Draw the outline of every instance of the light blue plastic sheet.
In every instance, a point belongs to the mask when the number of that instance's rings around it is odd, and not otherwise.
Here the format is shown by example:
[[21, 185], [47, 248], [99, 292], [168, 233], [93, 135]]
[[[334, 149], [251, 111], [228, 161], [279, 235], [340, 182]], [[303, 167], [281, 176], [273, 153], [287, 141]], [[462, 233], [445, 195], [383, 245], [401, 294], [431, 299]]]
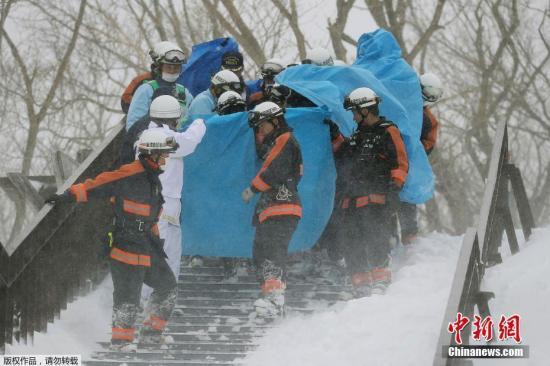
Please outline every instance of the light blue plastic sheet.
[[388, 32], [380, 30], [373, 33], [363, 35], [358, 46], [361, 56], [353, 66], [343, 66], [323, 67], [312, 65], [302, 65], [289, 68], [276, 77], [277, 82], [290, 87], [311, 100], [319, 106], [326, 109], [345, 135], [349, 135], [356, 126], [351, 112], [344, 110], [342, 105], [345, 95], [356, 88], [364, 86], [371, 88], [382, 98], [380, 113], [398, 126], [403, 136], [409, 160], [409, 174], [405, 185], [400, 195], [401, 200], [415, 204], [423, 203], [432, 197], [434, 188], [434, 177], [425, 152], [419, 140], [422, 120], [422, 102], [420, 88], [416, 74], [400, 56], [400, 50], [392, 35], [387, 36]]
[[[181, 218], [184, 254], [210, 256], [251, 257], [254, 234], [252, 223], [257, 194], [252, 202], [247, 205], [241, 200], [241, 193], [250, 183], [259, 170], [262, 162], [257, 158], [253, 133], [248, 126], [246, 113], [239, 113], [226, 116], [214, 116], [206, 120], [207, 131], [205, 137], [194, 153], [185, 158], [185, 173], [182, 200], [183, 206]], [[298, 188], [303, 207], [303, 216], [292, 239], [289, 250], [294, 251], [304, 250], [313, 246], [320, 236], [331, 214], [333, 204], [336, 175], [327, 125], [322, 122], [328, 115], [325, 110], [318, 108], [297, 108], [288, 110], [285, 117], [301, 147], [304, 164], [304, 175]]]
[[219, 71], [223, 54], [229, 51], [238, 51], [238, 45], [232, 37], [222, 38], [199, 44], [193, 46], [191, 55], [185, 67], [184, 71], [179, 77], [177, 82], [185, 86], [191, 93], [194, 96], [209, 88], [212, 75]]

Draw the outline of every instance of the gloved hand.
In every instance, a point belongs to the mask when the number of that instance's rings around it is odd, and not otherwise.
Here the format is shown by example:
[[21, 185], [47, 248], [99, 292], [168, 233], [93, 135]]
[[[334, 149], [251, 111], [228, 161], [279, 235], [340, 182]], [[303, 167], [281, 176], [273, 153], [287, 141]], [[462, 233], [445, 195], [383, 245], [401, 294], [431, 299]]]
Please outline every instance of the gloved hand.
[[324, 121], [323, 122], [328, 125], [329, 125], [329, 128], [331, 141], [335, 139], [340, 135], [340, 131], [338, 125], [333, 121], [329, 119], [324, 119]]
[[47, 204], [51, 204], [54, 205], [60, 202], [65, 203], [65, 202], [69, 202], [70, 200], [69, 196], [65, 193], [61, 194], [53, 194], [47, 197], [44, 202]]
[[248, 187], [242, 192], [241, 196], [244, 202], [248, 204], [254, 195], [254, 193], [250, 187]]

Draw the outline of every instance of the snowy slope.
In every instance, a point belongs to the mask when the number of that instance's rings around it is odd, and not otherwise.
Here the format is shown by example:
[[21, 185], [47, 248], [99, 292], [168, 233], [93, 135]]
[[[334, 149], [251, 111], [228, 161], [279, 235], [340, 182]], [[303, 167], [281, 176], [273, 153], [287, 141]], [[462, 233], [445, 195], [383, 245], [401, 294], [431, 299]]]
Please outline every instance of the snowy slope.
[[[288, 320], [280, 328], [271, 330], [261, 341], [261, 346], [244, 360], [245, 365], [327, 366], [332, 365], [360, 366], [369, 365], [431, 365], [434, 353], [462, 238], [433, 234], [426, 238], [422, 238], [396, 274], [387, 295], [350, 301], [342, 306], [307, 317]], [[550, 304], [550, 228], [536, 230], [528, 244], [522, 244], [522, 234], [518, 232], [522, 252], [511, 258], [506, 243], [503, 247], [504, 264], [488, 270], [484, 287], [495, 292], [496, 297], [490, 304], [493, 315], [518, 313], [522, 315], [524, 343], [530, 346], [531, 357], [527, 360], [492, 360], [483, 362], [477, 361], [475, 365], [549, 365], [548, 360], [543, 354], [550, 339], [544, 327], [550, 324], [550, 313], [546, 310]]]
[[433, 234], [426, 238], [421, 238], [408, 257], [401, 264], [397, 262], [396, 267], [400, 267], [394, 276], [394, 281], [385, 296], [376, 296], [351, 301], [338, 307], [311, 316], [286, 320], [282, 326], [269, 332], [260, 342], [260, 347], [243, 361], [245, 365], [331, 366], [336, 365], [356, 366], [373, 365], [427, 365], [432, 362], [442, 319], [462, 238], [439, 234]]
[[[435, 233], [420, 239], [408, 256], [400, 255], [394, 262], [394, 282], [386, 295], [354, 300], [326, 309], [321, 309], [314, 315], [288, 318], [277, 328], [271, 329], [260, 341], [260, 346], [243, 361], [245, 365], [298, 365], [302, 366], [343, 365], [429, 365], [432, 361], [462, 238]], [[536, 230], [530, 243], [522, 244], [522, 235], [518, 232], [521, 248], [519, 255], [510, 256], [506, 243], [503, 247], [504, 263], [487, 271], [483, 287], [494, 292], [496, 297], [490, 304], [492, 315], [519, 313], [522, 317], [522, 334], [525, 344], [530, 346], [531, 358], [527, 360], [481, 362], [477, 360], [476, 365], [548, 365], [542, 354], [549, 339], [544, 332], [544, 325], [550, 324], [550, 314], [546, 309], [550, 303], [550, 228]], [[60, 320], [49, 326], [48, 333], [36, 335], [34, 345], [21, 345], [7, 346], [7, 354], [82, 354], [84, 359], [100, 347], [95, 342], [109, 340], [112, 283], [108, 277], [97, 291], [70, 304], [67, 310], [62, 312]]]
[[34, 343], [6, 345], [6, 354], [57, 355], [69, 354], [73, 355], [78, 354], [82, 355], [82, 359], [89, 359], [92, 353], [101, 348], [96, 342], [101, 341], [109, 341], [110, 335], [112, 304], [112, 281], [109, 275], [98, 288], [98, 289], [68, 305], [66, 310], [61, 311], [60, 319], [49, 325], [46, 333], [35, 333]]

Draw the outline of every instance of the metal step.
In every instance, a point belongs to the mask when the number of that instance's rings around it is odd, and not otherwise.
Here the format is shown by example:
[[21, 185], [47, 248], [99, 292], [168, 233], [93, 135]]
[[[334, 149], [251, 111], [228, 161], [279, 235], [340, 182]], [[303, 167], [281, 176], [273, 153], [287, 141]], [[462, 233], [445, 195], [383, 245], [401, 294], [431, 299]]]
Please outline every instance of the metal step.
[[[126, 365], [130, 366], [153, 365], [187, 365], [191, 366], [234, 365], [249, 352], [257, 347], [258, 341], [267, 330], [275, 326], [281, 322], [256, 322], [252, 315], [254, 302], [260, 294], [259, 286], [255, 276], [245, 272], [239, 267], [239, 276], [225, 279], [222, 260], [205, 258], [203, 266], [191, 268], [183, 264], [178, 281], [178, 295], [175, 313], [169, 321], [165, 334], [172, 336], [175, 342], [166, 345], [165, 350], [156, 345], [138, 345], [138, 352], [129, 354], [108, 350], [109, 343], [100, 343], [104, 350], [93, 355], [93, 359], [84, 363], [88, 365], [103, 366]], [[321, 276], [304, 275], [294, 271], [289, 274], [288, 287], [286, 292], [287, 316], [312, 313], [316, 309], [329, 306], [339, 301], [349, 299], [349, 288], [341, 284], [334, 284]]]

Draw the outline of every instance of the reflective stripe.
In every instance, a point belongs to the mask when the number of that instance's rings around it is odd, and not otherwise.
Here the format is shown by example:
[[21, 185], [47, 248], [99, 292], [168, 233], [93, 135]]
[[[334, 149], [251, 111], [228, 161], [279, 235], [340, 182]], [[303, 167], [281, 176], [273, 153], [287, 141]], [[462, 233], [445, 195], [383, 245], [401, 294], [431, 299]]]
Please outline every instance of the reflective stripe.
[[380, 267], [382, 268], [375, 268], [371, 271], [372, 275], [373, 281], [384, 281], [391, 282], [391, 271], [389, 268], [385, 267]]
[[260, 175], [257, 175], [252, 182], [252, 184], [258, 191], [263, 192], [271, 188], [271, 187], [260, 178]]
[[341, 146], [345, 141], [345, 140], [342, 134], [339, 134], [337, 138], [335, 138], [332, 142], [332, 151], [334, 152], [338, 151]]
[[396, 180], [402, 184], [403, 184], [407, 176], [407, 173], [399, 169], [395, 169], [391, 171], [391, 175], [394, 180]]
[[352, 283], [354, 287], [357, 287], [363, 285], [372, 285], [373, 278], [371, 272], [361, 272], [353, 274], [352, 279]]
[[400, 132], [396, 126], [391, 125], [387, 129], [396, 150], [396, 155], [398, 168], [393, 170], [392, 171], [392, 178], [402, 185], [405, 181], [408, 171], [408, 159], [404, 143]]
[[117, 340], [122, 340], [133, 341], [134, 339], [134, 333], [135, 329], [133, 328], [127, 328], [129, 329], [123, 328], [117, 328], [113, 327], [112, 330], [112, 339]]
[[267, 294], [272, 292], [276, 290], [285, 290], [286, 288], [286, 283], [276, 278], [268, 278], [261, 286], [262, 293]]
[[86, 202], [88, 201], [88, 197], [86, 189], [84, 184], [75, 184], [70, 187], [70, 190], [76, 198], [76, 202]]
[[302, 217], [302, 207], [298, 205], [294, 204], [283, 204], [285, 205], [280, 205], [269, 207], [262, 211], [259, 215], [259, 221], [260, 223], [264, 221], [268, 218], [274, 216], [287, 215], [291, 215], [295, 216]]
[[125, 199], [123, 201], [123, 211], [137, 215], [148, 217], [150, 214], [151, 206], [148, 204], [144, 204], [129, 200]]
[[358, 197], [352, 199], [348, 198], [344, 198], [342, 201], [341, 208], [345, 209], [349, 208], [350, 204], [352, 200], [356, 203], [353, 205], [357, 208], [363, 207], [369, 204], [385, 204], [386, 200], [386, 196], [382, 194], [372, 194], [364, 196]]
[[114, 247], [111, 251], [110, 256], [113, 259], [126, 264], [139, 266], [138, 265], [149, 267], [151, 266], [151, 260], [149, 255], [142, 255], [124, 251], [118, 248]]
[[303, 164], [300, 164], [299, 168], [299, 172], [300, 176], [303, 176], [304, 171], [304, 167]]
[[155, 330], [162, 331], [165, 327], [167, 323], [167, 320], [165, 320], [157, 316], [153, 315], [151, 315], [149, 319], [145, 322], [144, 323], [145, 326], [148, 326]]
[[291, 136], [290, 132], [286, 132], [276, 138], [276, 142], [274, 147], [271, 150], [268, 155], [259, 172], [252, 182], [252, 186], [259, 191], [263, 192], [271, 188], [268, 184], [263, 181], [260, 177], [263, 172], [267, 170], [267, 169], [275, 158], [279, 155], [285, 146], [287, 142]]

